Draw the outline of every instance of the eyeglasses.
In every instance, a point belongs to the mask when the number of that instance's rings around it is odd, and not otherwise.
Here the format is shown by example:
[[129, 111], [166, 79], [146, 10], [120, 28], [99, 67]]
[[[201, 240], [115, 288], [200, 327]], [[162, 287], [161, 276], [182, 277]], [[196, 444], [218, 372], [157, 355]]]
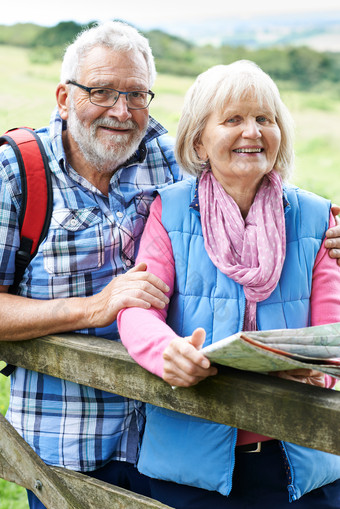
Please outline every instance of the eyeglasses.
[[72, 84], [88, 92], [90, 102], [95, 105], [107, 108], [113, 107], [116, 103], [121, 95], [125, 95], [128, 108], [133, 110], [144, 109], [148, 107], [155, 95], [152, 91], [135, 91], [123, 92], [111, 88], [95, 87], [88, 87], [71, 80], [67, 80], [65, 84]]

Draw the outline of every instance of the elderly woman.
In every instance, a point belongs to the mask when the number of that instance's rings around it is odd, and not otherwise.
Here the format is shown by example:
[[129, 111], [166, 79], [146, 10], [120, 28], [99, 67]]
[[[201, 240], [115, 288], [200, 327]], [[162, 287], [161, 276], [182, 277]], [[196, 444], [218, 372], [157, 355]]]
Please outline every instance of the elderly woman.
[[[327, 228], [334, 223], [328, 201], [286, 183], [293, 165], [292, 127], [290, 116], [272, 79], [253, 63], [242, 61], [226, 66], [216, 66], [199, 76], [187, 94], [178, 132], [176, 151], [179, 163], [196, 177], [162, 190], [153, 204], [141, 244], [138, 259], [147, 263], [149, 269], [169, 285], [170, 304], [162, 310], [133, 308], [124, 310], [118, 319], [122, 340], [132, 357], [140, 364], [172, 385], [189, 386], [217, 372], [199, 348], [242, 330], [304, 327], [340, 321], [340, 267], [327, 256], [323, 241]], [[292, 507], [310, 509], [340, 508], [340, 457], [148, 405], [145, 431], [138, 467], [140, 471], [151, 477], [152, 497], [176, 508], [239, 508], [278, 509]], [[317, 372], [304, 370], [300, 372], [280, 375], [327, 387], [334, 386], [334, 380]]]

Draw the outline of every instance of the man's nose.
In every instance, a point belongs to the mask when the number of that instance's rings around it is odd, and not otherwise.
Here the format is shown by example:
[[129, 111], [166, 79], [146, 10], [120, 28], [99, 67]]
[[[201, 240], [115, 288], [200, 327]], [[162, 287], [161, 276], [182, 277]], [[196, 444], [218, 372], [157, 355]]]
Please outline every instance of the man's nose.
[[127, 100], [126, 95], [121, 94], [118, 99], [116, 103], [110, 108], [108, 110], [109, 116], [113, 116], [119, 120], [119, 121], [123, 122], [131, 118], [132, 114], [127, 105]]

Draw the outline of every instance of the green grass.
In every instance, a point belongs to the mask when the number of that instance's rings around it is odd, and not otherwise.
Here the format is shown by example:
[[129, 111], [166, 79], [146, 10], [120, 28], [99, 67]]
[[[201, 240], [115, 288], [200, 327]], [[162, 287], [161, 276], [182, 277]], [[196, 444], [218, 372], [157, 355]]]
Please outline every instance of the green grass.
[[[340, 160], [340, 131], [339, 127], [340, 109], [340, 100], [336, 93], [328, 89], [317, 94], [293, 91], [287, 87], [282, 93], [284, 100], [292, 113], [296, 124], [296, 170], [292, 180], [298, 185], [328, 198], [340, 205], [340, 180], [339, 176]], [[55, 106], [55, 89], [59, 80], [60, 62], [49, 62], [44, 65], [32, 62], [31, 53], [27, 50], [0, 45], [0, 60], [2, 69], [6, 69], [0, 82], [0, 133], [10, 128], [24, 125], [34, 127], [39, 127], [48, 124], [51, 112]], [[193, 82], [193, 78], [164, 75], [158, 75], [154, 88], [156, 95], [149, 112], [166, 127], [171, 135], [175, 136], [185, 92]], [[27, 509], [26, 494], [24, 489], [13, 484], [0, 480], [0, 509]], [[4, 414], [8, 404], [9, 380], [0, 375], [0, 412]]]
[[0, 478], [0, 509], [28, 509], [29, 507], [27, 499], [27, 494], [25, 489], [13, 483], [7, 482]]

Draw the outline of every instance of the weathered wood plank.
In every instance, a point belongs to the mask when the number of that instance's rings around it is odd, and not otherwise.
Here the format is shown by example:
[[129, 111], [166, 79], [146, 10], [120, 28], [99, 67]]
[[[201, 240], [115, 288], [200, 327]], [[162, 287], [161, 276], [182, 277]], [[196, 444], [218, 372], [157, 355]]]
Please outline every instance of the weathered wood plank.
[[263, 375], [224, 368], [219, 368], [220, 374], [189, 389], [172, 389], [157, 377], [152, 375], [134, 363], [121, 344], [98, 338], [80, 335], [65, 334], [21, 342], [0, 342], [0, 358], [8, 362], [70, 380], [182, 412], [212, 420], [325, 451], [340, 454], [339, 428], [340, 416], [340, 393]]
[[17, 433], [0, 413], [0, 477], [6, 480], [17, 484], [33, 491], [48, 509], [126, 509], [169, 509], [169, 507], [159, 502], [97, 480], [79, 473], [60, 468], [50, 467], [45, 464]]
[[[171, 509], [170, 507], [159, 502], [148, 498], [111, 485], [72, 471], [54, 467], [52, 469], [62, 479], [78, 500], [86, 501], [90, 509]], [[59, 509], [57, 506], [55, 509]]]
[[86, 504], [81, 504], [57, 474], [48, 468], [45, 464], [0, 413], [0, 455], [4, 460], [1, 468], [5, 478], [7, 478], [6, 470], [9, 466], [10, 481], [14, 481], [13, 476], [20, 480], [20, 484], [34, 492], [47, 508], [55, 508], [55, 501], [58, 501], [58, 509], [87, 509], [91, 507]]

